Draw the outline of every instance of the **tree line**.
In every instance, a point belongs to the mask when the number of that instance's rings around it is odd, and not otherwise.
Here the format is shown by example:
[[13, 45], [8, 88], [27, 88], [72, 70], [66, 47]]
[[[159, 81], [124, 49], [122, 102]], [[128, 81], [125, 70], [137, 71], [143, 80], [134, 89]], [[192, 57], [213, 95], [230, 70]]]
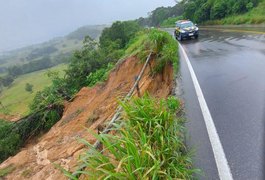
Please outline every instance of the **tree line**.
[[235, 15], [244, 13], [251, 10], [252, 8], [256, 7], [261, 0], [184, 0], [180, 3], [184, 6], [184, 12], [183, 16], [194, 21], [199, 23], [202, 22], [210, 20], [214, 20], [224, 18], [231, 15]]
[[201, 23], [210, 20], [214, 20], [224, 18], [228, 16], [240, 14], [247, 12], [258, 5], [262, 0], [182, 0], [180, 1], [176, 1], [176, 5], [172, 7], [161, 7], [157, 8], [148, 14], [147, 18], [141, 17], [135, 21], [142, 26], [159, 26], [167, 23], [164, 21], [168, 21], [174, 25], [174, 20], [183, 19], [189, 19], [197, 23]]
[[37, 60], [31, 61], [27, 63], [21, 65], [17, 65], [11, 66], [7, 68], [5, 70], [7, 74], [1, 77], [0, 78], [0, 87], [9, 87], [16, 78], [21, 75], [37, 71], [45, 69], [50, 68], [59, 64], [63, 63], [67, 63], [72, 55], [71, 53], [66, 53], [62, 54], [62, 53], [51, 59], [49, 55], [48, 57], [47, 55]]

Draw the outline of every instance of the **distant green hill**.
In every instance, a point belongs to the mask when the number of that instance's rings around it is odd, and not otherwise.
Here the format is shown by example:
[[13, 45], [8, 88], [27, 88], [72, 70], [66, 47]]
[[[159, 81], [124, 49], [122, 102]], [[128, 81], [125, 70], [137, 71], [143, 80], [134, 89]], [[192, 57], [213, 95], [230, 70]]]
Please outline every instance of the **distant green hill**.
[[[64, 71], [68, 65], [62, 64], [48, 69], [34, 72], [23, 75], [18, 78], [13, 82], [11, 87], [1, 89], [0, 98], [1, 105], [0, 110], [0, 114], [7, 114], [11, 115], [24, 116], [28, 114], [29, 112], [29, 108], [28, 106], [32, 101], [34, 97], [37, 92], [42, 90], [46, 87], [52, 84], [52, 80], [48, 77], [47, 72], [51, 71], [55, 71], [59, 73], [60, 77], [64, 76]], [[32, 92], [28, 92], [24, 89], [27, 83], [33, 85], [32, 90]]]
[[98, 40], [100, 35], [102, 31], [106, 26], [107, 25], [96, 25], [94, 26], [84, 26], [77, 29], [76, 31], [72, 32], [65, 37], [68, 39], [72, 39], [83, 40], [85, 36], [89, 35], [92, 39]]
[[[46, 63], [48, 58], [49, 63], [42, 67], [43, 69], [48, 68], [67, 61], [67, 59], [71, 56], [73, 51], [82, 48], [82, 42], [85, 36], [89, 36], [93, 39], [97, 40], [105, 26], [106, 25], [97, 25], [95, 26], [86, 26], [79, 28], [73, 32], [64, 37], [55, 38], [49, 41], [43, 43], [30, 46], [11, 51], [8, 52], [1, 56], [0, 57], [0, 74], [7, 73], [9, 67], [15, 66], [20, 66], [28, 64], [28, 67], [31, 67], [39, 63], [40, 67], [44, 60]], [[40, 70], [39, 68], [34, 69], [31, 71]], [[25, 69], [25, 67], [22, 68]]]

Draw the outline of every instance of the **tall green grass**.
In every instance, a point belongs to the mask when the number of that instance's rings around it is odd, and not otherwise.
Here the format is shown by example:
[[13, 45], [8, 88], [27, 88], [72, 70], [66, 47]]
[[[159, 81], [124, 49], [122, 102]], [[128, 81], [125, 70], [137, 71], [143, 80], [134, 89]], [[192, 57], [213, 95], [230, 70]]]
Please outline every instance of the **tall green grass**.
[[[124, 110], [121, 125], [116, 124], [114, 130], [116, 134], [102, 134], [100, 135], [94, 134], [97, 139], [103, 144], [103, 150], [99, 151], [93, 148], [91, 144], [84, 142], [91, 150], [81, 158], [87, 169], [78, 173], [85, 175], [89, 179], [192, 179], [194, 174], [198, 170], [193, 169], [190, 155], [187, 150], [184, 143], [184, 119], [180, 116], [176, 116], [176, 112], [181, 113], [181, 107], [179, 101], [172, 96], [165, 100], [160, 100], [153, 98], [148, 95], [146, 95], [141, 98], [134, 98], [131, 102], [121, 103]], [[73, 179], [77, 179], [69, 174], [65, 174]]]
[[146, 60], [145, 59], [151, 51], [155, 57], [156, 62], [157, 60], [156, 66], [154, 70], [154, 73], [161, 72], [166, 64], [168, 63], [172, 63], [174, 68], [174, 71], [177, 72], [178, 70], [178, 45], [176, 42], [169, 33], [156, 29], [146, 29], [146, 30], [139, 32], [135, 38], [128, 44], [128, 47], [125, 53], [128, 56], [136, 56], [142, 60]]

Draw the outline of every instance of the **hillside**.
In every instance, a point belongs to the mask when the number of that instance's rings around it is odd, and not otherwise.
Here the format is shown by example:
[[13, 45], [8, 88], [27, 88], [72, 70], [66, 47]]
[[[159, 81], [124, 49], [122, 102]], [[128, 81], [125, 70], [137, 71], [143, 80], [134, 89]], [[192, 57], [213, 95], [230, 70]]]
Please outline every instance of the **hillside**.
[[[58, 38], [36, 45], [34, 45], [9, 52], [5, 55], [0, 57], [0, 75], [1, 73], [0, 82], [0, 118], [11, 120], [17, 119], [29, 113], [29, 105], [38, 91], [42, 91], [46, 87], [51, 85], [51, 79], [46, 75], [46, 71], [50, 69], [52, 70], [61, 71], [61, 75], [66, 67], [62, 65], [58, 67], [58, 64], [69, 62], [69, 59], [73, 57], [73, 52], [82, 48], [84, 37], [88, 35], [98, 40], [102, 30], [106, 26], [102, 25], [100, 26], [85, 26], [80, 28], [64, 37]], [[25, 89], [26, 82], [33, 86], [33, 93], [26, 92]]]
[[[54, 164], [58, 164], [69, 170], [75, 170], [77, 163], [78, 156], [85, 150], [85, 146], [77, 141], [77, 138], [83, 138], [92, 143], [96, 140], [88, 132], [85, 127], [95, 131], [99, 125], [104, 125], [108, 121], [109, 121], [117, 106], [117, 99], [123, 98], [128, 92], [133, 85], [135, 76], [138, 75], [142, 67], [142, 63], [139, 63], [139, 59], [135, 57], [131, 57], [119, 63], [117, 67], [111, 72], [106, 83], [97, 85], [93, 88], [84, 88], [75, 96], [74, 101], [66, 105], [63, 116], [59, 122], [46, 134], [44, 136], [29, 144], [19, 153], [13, 157], [10, 158], [0, 165], [0, 171], [9, 170], [6, 177], [8, 179], [67, 179], [62, 173], [61, 171], [55, 168]], [[169, 64], [165, 66], [162, 74], [158, 74], [154, 76], [150, 76], [150, 67], [145, 72], [143, 78], [140, 82], [140, 88], [141, 94], [147, 92], [156, 97], [165, 98], [171, 93], [173, 80], [173, 66]], [[152, 66], [156, 65], [154, 59], [152, 61]]]
[[16, 66], [20, 66], [24, 64], [28, 64], [31, 62], [35, 62], [44, 58], [49, 58], [52, 64], [50, 65], [53, 66], [59, 64], [63, 62], [67, 62], [67, 59], [72, 55], [73, 51], [81, 48], [83, 40], [85, 36], [89, 36], [97, 41], [105, 25], [96, 26], [85, 26], [78, 29], [74, 31], [63, 37], [59, 37], [43, 43], [30, 46], [11, 51], [7, 52], [0, 56], [0, 73], [6, 73], [8, 67], [16, 65]]
[[[137, 121], [142, 122], [143, 127], [131, 126], [135, 133], [144, 133], [147, 138], [148, 143], [133, 143], [143, 151], [139, 155], [150, 160], [148, 164], [143, 161], [140, 166], [133, 169], [129, 176], [134, 174], [138, 177], [174, 177], [184, 179], [191, 178], [196, 171], [191, 166], [191, 161], [189, 153], [184, 144], [183, 131], [184, 120], [181, 116], [182, 112], [181, 102], [172, 96], [168, 97], [172, 93], [174, 75], [178, 70], [178, 58], [177, 54], [178, 46], [172, 36], [166, 32], [156, 29], [142, 29], [135, 21], [127, 21], [123, 22], [117, 21], [111, 27], [104, 29], [100, 38], [100, 46], [95, 47], [95, 43], [89, 39], [84, 41], [83, 47], [74, 53], [62, 79], [54, 74], [51, 85], [36, 94], [30, 106], [31, 114], [16, 122], [10, 122], [0, 119], [0, 162], [0, 176], [9, 179], [66, 179], [66, 174], [55, 167], [62, 167], [73, 172], [79, 167], [77, 158], [91, 146], [78, 143], [79, 138], [86, 140], [90, 143], [94, 143], [96, 138], [91, 132], [100, 132], [112, 118], [116, 111], [117, 106], [122, 102], [123, 108], [119, 107], [123, 112], [117, 122], [123, 121], [122, 126], [128, 122], [125, 112], [130, 103], [138, 101], [142, 103], [130, 107], [138, 107], [139, 114], [132, 115]], [[134, 134], [130, 141], [139, 142], [141, 135]], [[129, 100], [127, 95], [129, 91], [135, 98]], [[151, 167], [158, 162], [159, 166], [155, 170]], [[122, 154], [119, 159], [131, 154]], [[97, 160], [97, 150], [93, 159]], [[129, 152], [126, 150], [121, 150], [120, 153]], [[116, 138], [121, 139], [118, 132]], [[133, 85], [138, 81], [138, 86]], [[171, 147], [165, 147], [168, 143]], [[150, 149], [147, 154], [146, 148]], [[141, 172], [135, 171], [140, 168]], [[100, 166], [106, 163], [99, 163]], [[126, 101], [121, 101], [126, 97]], [[129, 130], [125, 132], [134, 132]], [[112, 167], [116, 166], [115, 162]], [[112, 171], [116, 171], [115, 167]]]
[[[1, 108], [0, 109], [0, 119], [13, 120], [15, 120], [19, 118], [28, 114], [29, 112], [29, 108], [28, 106], [32, 101], [37, 92], [42, 90], [46, 87], [50, 85], [51, 85], [52, 81], [50, 77], [46, 74], [50, 71], [54, 71], [59, 73], [61, 78], [64, 74], [63, 70], [67, 69], [65, 64], [61, 64], [52, 68], [44, 70], [34, 72], [23, 75], [16, 79], [13, 83], [11, 87], [3, 89], [1, 94], [0, 95]], [[26, 83], [30, 83], [33, 87], [33, 91], [28, 93], [25, 89], [25, 87]]]

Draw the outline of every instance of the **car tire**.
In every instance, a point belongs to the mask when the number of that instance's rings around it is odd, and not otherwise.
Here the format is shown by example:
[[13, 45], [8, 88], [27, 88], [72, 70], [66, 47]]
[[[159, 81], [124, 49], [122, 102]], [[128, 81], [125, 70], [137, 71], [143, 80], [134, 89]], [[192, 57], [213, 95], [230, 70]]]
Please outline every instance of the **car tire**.
[[174, 36], [176, 40], [177, 38], [176, 31], [174, 31]]
[[194, 38], [197, 39], [198, 39], [198, 35], [195, 35]]
[[182, 41], [183, 39], [181, 35], [180, 33], [177, 39], [179, 40], [177, 41]]

